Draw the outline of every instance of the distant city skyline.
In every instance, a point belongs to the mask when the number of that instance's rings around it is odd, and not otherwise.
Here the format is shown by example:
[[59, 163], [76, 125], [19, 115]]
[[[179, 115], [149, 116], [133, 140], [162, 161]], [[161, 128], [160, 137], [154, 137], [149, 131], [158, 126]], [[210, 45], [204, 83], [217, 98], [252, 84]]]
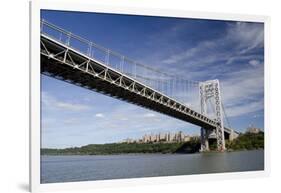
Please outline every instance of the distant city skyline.
[[[53, 11], [42, 10], [41, 17], [72, 32], [141, 62], [158, 68], [182, 75], [191, 80], [202, 81], [212, 79], [219, 79], [222, 86], [222, 95], [231, 125], [238, 131], [245, 131], [250, 124], [260, 128], [264, 128], [264, 87], [263, 83], [264, 77], [264, 59], [263, 24], [259, 23], [190, 19], [117, 15], [88, 13]], [[199, 135], [201, 128], [162, 114], [149, 110], [79, 87], [42, 75], [41, 101], [42, 105], [42, 126], [41, 130], [42, 138], [42, 148], [61, 148], [96, 143], [107, 143], [120, 141], [127, 137], [136, 138], [150, 132], [154, 133], [171, 131], [175, 132], [182, 131], [190, 135]], [[199, 98], [192, 101], [199, 105]]]
[[179, 132], [162, 132], [146, 134], [139, 138], [131, 139], [133, 138], [127, 138], [121, 141], [122, 144], [122, 142], [125, 143], [163, 143], [182, 142], [188, 142], [193, 137], [199, 138], [199, 135], [191, 135], [193, 136], [184, 133], [181, 131], [177, 131]]

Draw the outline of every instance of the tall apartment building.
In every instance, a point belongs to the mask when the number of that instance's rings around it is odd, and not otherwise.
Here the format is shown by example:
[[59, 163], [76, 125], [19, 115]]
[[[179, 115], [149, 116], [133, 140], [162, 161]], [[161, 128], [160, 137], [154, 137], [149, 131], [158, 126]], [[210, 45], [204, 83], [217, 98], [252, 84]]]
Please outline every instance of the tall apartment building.
[[174, 133], [169, 132], [165, 133], [150, 134], [146, 134], [142, 136], [142, 138], [136, 140], [128, 138], [124, 140], [123, 141], [123, 142], [128, 143], [165, 143], [182, 142], [186, 142], [190, 141], [191, 137], [192, 136], [186, 135], [181, 131], [178, 132]]
[[152, 142], [152, 143], [157, 142], [168, 142], [166, 143], [175, 142], [186, 142], [190, 140], [190, 136], [189, 135], [185, 135], [182, 131], [180, 131], [176, 133], [173, 133], [169, 132], [165, 133], [149, 134], [151, 135], [145, 134], [140, 141], [143, 143], [147, 143]]

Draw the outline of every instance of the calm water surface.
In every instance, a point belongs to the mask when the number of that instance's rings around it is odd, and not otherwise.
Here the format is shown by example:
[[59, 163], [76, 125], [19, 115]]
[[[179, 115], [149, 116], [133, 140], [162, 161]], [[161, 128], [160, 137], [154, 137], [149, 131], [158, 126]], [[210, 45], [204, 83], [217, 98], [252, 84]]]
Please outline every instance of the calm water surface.
[[254, 151], [246, 151], [221, 153], [189, 154], [148, 154], [126, 155], [105, 155], [83, 156], [41, 156], [41, 183], [67, 182], [110, 179], [129, 178], [143, 177], [164, 176], [178, 175], [199, 174], [222, 172], [232, 172], [245, 171], [264, 170], [264, 150], [256, 150]]

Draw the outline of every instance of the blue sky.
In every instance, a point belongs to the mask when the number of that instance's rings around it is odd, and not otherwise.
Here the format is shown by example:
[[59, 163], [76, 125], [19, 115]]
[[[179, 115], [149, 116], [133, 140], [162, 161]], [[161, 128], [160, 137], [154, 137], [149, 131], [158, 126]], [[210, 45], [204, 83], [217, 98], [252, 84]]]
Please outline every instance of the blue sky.
[[[172, 74], [178, 74], [190, 80], [203, 81], [213, 79], [220, 79], [224, 105], [232, 127], [239, 131], [244, 131], [251, 124], [260, 128], [264, 128], [264, 84], [264, 26], [260, 23], [236, 22], [208, 20], [137, 16], [51, 11], [41, 11], [41, 17], [54, 24], [103, 46], [150, 66]], [[199, 134], [199, 127], [107, 96], [42, 75], [42, 126], [41, 130], [42, 136], [42, 147], [58, 148], [83, 145], [93, 143], [106, 143], [119, 141], [127, 137], [138, 138], [144, 134], [168, 131], [174, 132], [180, 130], [188, 134]], [[198, 95], [194, 94], [188, 103], [195, 104], [194, 109], [199, 108], [199, 102]]]

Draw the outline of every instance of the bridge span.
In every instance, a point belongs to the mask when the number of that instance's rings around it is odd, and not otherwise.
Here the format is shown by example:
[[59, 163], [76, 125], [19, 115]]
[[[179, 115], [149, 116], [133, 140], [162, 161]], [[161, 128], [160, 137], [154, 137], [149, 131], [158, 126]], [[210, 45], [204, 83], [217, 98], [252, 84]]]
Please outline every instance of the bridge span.
[[[99, 47], [99, 49], [105, 52], [105, 61], [100, 61], [98, 57], [93, 57], [91, 50], [98, 46], [91, 42], [55, 26], [45, 21], [41, 21], [41, 73], [48, 76], [53, 77], [78, 86], [105, 94], [115, 98], [129, 102], [145, 108], [153, 110], [204, 128], [203, 131], [208, 131], [208, 138], [213, 136], [217, 137], [218, 130], [218, 126], [223, 126], [219, 131], [222, 131], [225, 137], [231, 140], [239, 135], [232, 129], [224, 126], [220, 121], [210, 118], [203, 112], [200, 113], [183, 103], [148, 85], [137, 79], [137, 65], [133, 66], [132, 70], [135, 74], [127, 74], [109, 65], [109, 54], [114, 52]], [[219, 150], [225, 149], [223, 136], [223, 145]], [[124, 63], [124, 57], [120, 56], [120, 60]], [[86, 51], [81, 50], [86, 44]], [[79, 43], [73, 44], [70, 43], [76, 41]], [[202, 150], [208, 150], [206, 147]]]

